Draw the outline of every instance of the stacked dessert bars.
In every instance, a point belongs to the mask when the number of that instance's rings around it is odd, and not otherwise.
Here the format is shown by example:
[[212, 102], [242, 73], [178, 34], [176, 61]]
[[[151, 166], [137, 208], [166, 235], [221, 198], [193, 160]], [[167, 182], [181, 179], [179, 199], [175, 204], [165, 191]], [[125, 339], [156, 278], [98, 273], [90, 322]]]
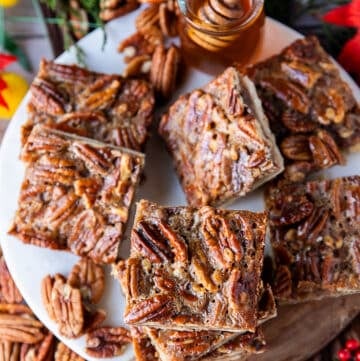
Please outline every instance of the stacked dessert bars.
[[[140, 338], [145, 346], [147, 342], [152, 344], [152, 354], [164, 361], [171, 360], [226, 360], [230, 357], [238, 357], [264, 351], [265, 343], [259, 326], [276, 315], [275, 302], [270, 288], [264, 285], [261, 278], [264, 250], [267, 217], [265, 213], [254, 213], [246, 211], [232, 211], [216, 209], [208, 206], [198, 208], [184, 207], [162, 207], [143, 200], [138, 203], [131, 239], [130, 257], [115, 267], [115, 272], [119, 279], [126, 297], [124, 320]], [[147, 348], [135, 347], [138, 360]]]

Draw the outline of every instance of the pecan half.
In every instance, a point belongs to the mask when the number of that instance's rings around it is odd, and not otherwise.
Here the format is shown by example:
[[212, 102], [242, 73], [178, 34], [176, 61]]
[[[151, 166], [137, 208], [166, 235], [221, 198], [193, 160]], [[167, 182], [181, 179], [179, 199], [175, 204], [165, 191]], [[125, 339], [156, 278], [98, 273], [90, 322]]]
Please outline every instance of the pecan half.
[[59, 342], [56, 349], [54, 359], [54, 361], [85, 361], [85, 360], [71, 350], [61, 342]]
[[318, 72], [313, 70], [312, 68], [301, 62], [295, 60], [290, 62], [281, 62], [281, 70], [293, 81], [299, 84], [308, 89], [312, 89], [317, 81], [322, 75]]
[[66, 112], [71, 111], [70, 105], [68, 105], [68, 102], [64, 95], [59, 92], [52, 83], [42, 79], [37, 79], [31, 86], [31, 104], [36, 107], [39, 111], [43, 111], [50, 115], [54, 115], [55, 116], [64, 114]]
[[151, 5], [144, 9], [136, 18], [135, 23], [136, 27], [140, 32], [140, 30], [144, 30], [148, 28], [153, 26], [157, 26], [159, 21], [159, 4], [151, 4]]
[[298, 227], [298, 233], [297, 231], [298, 236], [302, 237], [310, 242], [314, 242], [323, 230], [328, 220], [329, 216], [329, 211], [323, 208], [314, 208], [312, 212], [309, 216], [304, 222], [303, 224]]
[[310, 100], [302, 89], [294, 84], [284, 79], [280, 78], [264, 78], [260, 80], [260, 85], [264, 88], [269, 90], [274, 93], [276, 97], [284, 102], [289, 108], [294, 109], [299, 112], [305, 114], [309, 113]]
[[179, 50], [176, 46], [172, 45], [168, 50], [164, 46], [160, 45], [161, 46], [157, 46], [154, 52], [152, 60], [152, 65], [150, 73], [150, 80], [153, 85], [156, 92], [161, 96], [165, 98], [169, 98], [171, 94], [174, 89], [176, 82], [178, 73], [178, 69], [180, 62], [180, 54]]
[[285, 157], [292, 160], [301, 161], [308, 161], [312, 160], [312, 153], [310, 150], [309, 141], [309, 137], [305, 135], [291, 135], [283, 140], [280, 146], [281, 150]]
[[107, 174], [110, 168], [111, 168], [111, 164], [107, 156], [101, 152], [95, 147], [90, 145], [79, 142], [74, 142], [72, 146], [75, 154], [84, 162], [87, 168], [95, 172], [103, 175]]
[[0, 257], [0, 301], [11, 304], [16, 303], [22, 303], [23, 299], [10, 274], [5, 261], [4, 257]]
[[53, 278], [48, 276], [43, 280], [42, 287], [42, 291], [43, 301], [49, 315], [57, 324], [59, 328], [59, 332], [64, 336], [70, 338], [74, 338], [80, 336], [83, 331], [84, 325], [84, 310], [81, 297], [81, 293], [79, 289], [74, 288], [67, 284], [65, 278], [60, 275], [57, 275]]
[[169, 6], [169, 2], [166, 2], [159, 5], [159, 22], [160, 28], [162, 32], [165, 36], [172, 37], [177, 35], [178, 33], [178, 17], [176, 13]]
[[55, 337], [49, 332], [40, 343], [34, 344], [35, 345], [23, 344], [21, 346], [21, 361], [33, 361], [31, 360], [40, 361], [52, 361], [54, 355]]
[[227, 268], [232, 265], [234, 261], [239, 261], [242, 256], [242, 250], [237, 237], [231, 230], [229, 225], [225, 219], [214, 215], [205, 218], [201, 227], [201, 231], [203, 235], [203, 240], [213, 260], [214, 260], [224, 267]]
[[137, 229], [133, 229], [131, 237], [132, 246], [134, 249], [145, 257], [150, 259], [150, 261], [157, 263], [172, 261], [173, 255], [170, 249], [167, 245], [166, 241], [160, 232], [156, 228], [156, 226], [142, 221], [137, 225]]
[[127, 345], [131, 343], [132, 339], [128, 330], [122, 327], [102, 327], [91, 331], [87, 334], [86, 339], [86, 353], [93, 357], [105, 358], [109, 357], [113, 357], [121, 355], [124, 351]]
[[20, 355], [21, 345], [20, 343], [1, 340], [0, 345], [0, 360], [5, 361], [17, 361], [20, 359]]
[[133, 345], [135, 356], [137, 361], [159, 361], [158, 355], [154, 347], [151, 342], [150, 338], [143, 332], [141, 328], [135, 327], [131, 327], [131, 333], [133, 340]]
[[17, 315], [4, 313], [0, 313], [0, 339], [3, 341], [18, 342], [23, 343], [34, 344], [41, 341], [45, 337], [42, 331], [43, 325], [39, 321], [35, 320], [32, 316], [26, 315]]
[[120, 43], [118, 47], [118, 51], [123, 53], [125, 63], [129, 63], [133, 58], [140, 56], [147, 56], [151, 57], [155, 50], [156, 46], [163, 44], [163, 37], [160, 31], [157, 27], [153, 26], [147, 26], [137, 32], [129, 37], [125, 39]]
[[297, 161], [287, 166], [286, 166], [285, 170], [283, 174], [285, 179], [286, 179], [292, 182], [299, 182], [304, 181], [308, 174], [312, 172], [316, 167], [314, 163], [310, 162], [302, 161]]
[[139, 5], [138, 1], [130, 0], [125, 1], [121, 0], [100, 0], [100, 11], [99, 15], [101, 19], [106, 22], [116, 18], [124, 15], [136, 9]]
[[68, 282], [71, 287], [80, 289], [82, 296], [83, 300], [90, 302], [95, 304], [99, 302], [103, 294], [105, 286], [105, 274], [102, 266], [94, 264], [90, 259], [82, 258], [73, 268], [68, 278]]
[[280, 202], [282, 208], [278, 209], [272, 209], [270, 213], [270, 222], [276, 226], [280, 226], [294, 224], [308, 217], [313, 211], [314, 207], [313, 203], [305, 196], [298, 196], [289, 194], [285, 198], [285, 199]]
[[344, 158], [339, 149], [338, 146], [330, 134], [324, 130], [317, 131], [317, 135], [310, 136], [309, 141], [309, 145], [313, 156], [314, 162], [318, 167], [323, 168], [327, 168], [333, 165], [338, 164], [345, 164]]
[[207, 267], [204, 266], [200, 261], [193, 257], [191, 267], [190, 265], [190, 270], [193, 271], [195, 280], [197, 283], [202, 284], [204, 288], [210, 292], [216, 292], [218, 289], [210, 277], [208, 273]]
[[326, 91], [323, 91], [315, 96], [314, 106], [313, 110], [317, 119], [320, 124], [328, 125], [332, 123], [338, 124], [344, 122], [346, 112], [346, 108], [344, 100], [342, 94], [340, 94], [338, 90], [330, 88], [329, 90], [327, 87]]
[[124, 321], [129, 324], [134, 324], [147, 321], [156, 320], [160, 320], [164, 315], [168, 316], [173, 310], [172, 298], [167, 295], [164, 294], [160, 295], [156, 295], [145, 300], [139, 302], [130, 309], [126, 311], [124, 317]]
[[162, 222], [157, 223], [160, 231], [166, 239], [173, 252], [175, 261], [183, 262], [187, 262], [188, 260], [188, 252], [187, 245], [183, 239], [172, 230], [169, 226], [169, 225], [162, 221]]
[[101, 110], [108, 108], [112, 104], [116, 97], [121, 86], [121, 82], [119, 77], [114, 76], [110, 75], [105, 75], [100, 77], [91, 85], [78, 95], [78, 107], [87, 111]]
[[314, 131], [317, 127], [316, 123], [310, 119], [311, 118], [307, 116], [300, 113], [295, 112], [289, 109], [286, 109], [283, 113], [281, 117], [282, 122], [285, 126], [287, 128], [294, 133], [305, 133], [309, 132]]

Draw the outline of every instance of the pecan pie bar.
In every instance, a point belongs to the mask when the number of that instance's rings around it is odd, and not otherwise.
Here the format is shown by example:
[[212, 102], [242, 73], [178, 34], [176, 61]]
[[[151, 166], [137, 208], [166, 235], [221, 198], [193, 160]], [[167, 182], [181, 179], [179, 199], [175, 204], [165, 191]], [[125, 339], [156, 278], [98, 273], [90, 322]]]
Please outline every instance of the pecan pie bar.
[[341, 78], [337, 67], [326, 52], [322, 49], [316, 37], [308, 37], [296, 41], [277, 55], [248, 69], [248, 74], [255, 83], [266, 114], [270, 121], [270, 126], [276, 137], [287, 165], [285, 175], [292, 181], [302, 180], [310, 172], [345, 162], [341, 151], [355, 151], [360, 149], [360, 109], [349, 86]]
[[280, 300], [289, 303], [360, 292], [360, 175], [332, 180], [312, 181], [305, 184], [279, 184], [275, 187], [270, 188], [267, 195], [267, 204], [270, 214], [270, 232], [276, 265], [273, 289], [276, 297]]
[[279, 174], [283, 169], [283, 161], [272, 134], [269, 129], [268, 122], [261, 105], [254, 86], [248, 77], [241, 75], [237, 69], [230, 67], [217, 78], [202, 88], [179, 98], [162, 118], [159, 130], [174, 160], [175, 166], [188, 201], [191, 206], [218, 205], [244, 195]]
[[25, 144], [26, 140], [34, 125], [39, 124], [45, 124], [64, 131], [91, 138], [118, 146], [139, 150], [143, 150], [150, 124], [152, 120], [154, 104], [154, 99], [151, 87], [146, 81], [135, 79], [126, 79], [118, 75], [111, 75], [92, 72], [74, 65], [61, 65], [50, 61], [42, 60], [39, 72], [31, 86], [31, 95], [28, 107], [29, 117], [22, 129], [22, 143]]
[[30, 135], [21, 155], [23, 161], [28, 164], [20, 193], [17, 212], [9, 233], [19, 238], [26, 243], [54, 249], [67, 249], [78, 255], [88, 257], [98, 263], [110, 263], [116, 260], [120, 241], [123, 235], [133, 197], [144, 163], [144, 156], [137, 152], [112, 146], [73, 135], [37, 124]]
[[267, 217], [265, 213], [254, 213], [246, 211], [232, 211], [216, 209], [206, 206], [199, 209], [184, 207], [165, 208], [144, 200], [138, 203], [136, 215], [131, 237], [131, 256], [126, 262], [127, 273], [126, 278], [126, 305], [124, 319], [129, 325], [140, 325], [181, 330], [212, 330], [238, 332], [254, 332], [257, 325], [257, 307], [262, 286], [261, 275], [264, 247], [264, 241]]

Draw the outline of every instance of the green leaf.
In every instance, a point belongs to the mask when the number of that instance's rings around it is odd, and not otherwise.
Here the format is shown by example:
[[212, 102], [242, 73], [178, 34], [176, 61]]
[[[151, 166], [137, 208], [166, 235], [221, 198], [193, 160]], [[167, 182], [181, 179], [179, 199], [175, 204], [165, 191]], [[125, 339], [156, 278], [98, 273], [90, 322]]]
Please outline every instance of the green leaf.
[[55, 11], [57, 6], [57, 0], [41, 0], [41, 2], [47, 6], [52, 10]]
[[4, 49], [8, 51], [10, 53], [16, 56], [19, 62], [25, 70], [30, 71], [32, 70], [31, 65], [28, 59], [28, 58], [21, 48], [17, 45], [13, 38], [6, 32], [4, 34]]

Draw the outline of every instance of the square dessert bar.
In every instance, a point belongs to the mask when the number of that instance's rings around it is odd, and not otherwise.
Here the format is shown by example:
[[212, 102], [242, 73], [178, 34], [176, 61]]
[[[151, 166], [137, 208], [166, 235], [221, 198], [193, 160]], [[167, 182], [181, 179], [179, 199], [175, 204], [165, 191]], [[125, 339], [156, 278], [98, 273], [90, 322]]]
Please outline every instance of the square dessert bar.
[[195, 206], [211, 205], [216, 206], [235, 199], [250, 192], [283, 171], [283, 161], [272, 134], [269, 129], [268, 121], [263, 112], [262, 107], [254, 86], [248, 77], [243, 77], [236, 68], [230, 67], [216, 79], [202, 88], [179, 98], [162, 118], [159, 129], [160, 134], [164, 138], [166, 145], [174, 160], [176, 169], [189, 204]]
[[60, 130], [95, 139], [103, 142], [136, 150], [143, 150], [149, 127], [152, 121], [154, 105], [154, 98], [151, 86], [145, 81], [137, 79], [126, 79], [118, 75], [111, 75], [92, 72], [74, 65], [67, 65], [57, 64], [51, 61], [42, 60], [38, 74], [30, 87], [31, 95], [28, 107], [29, 117], [22, 129], [22, 143], [24, 144], [34, 125], [39, 124], [45, 124]]
[[[196, 360], [208, 354], [238, 337], [240, 333], [230, 332], [202, 330], [194, 331], [182, 331], [167, 329], [158, 329], [150, 327], [142, 327], [143, 331], [151, 341], [151, 343], [162, 361], [191, 361]], [[262, 289], [260, 299], [257, 308], [257, 320], [258, 325], [263, 323], [276, 316], [277, 313], [275, 301], [271, 288], [268, 286]], [[114, 275], [116, 275], [126, 296], [128, 297], [130, 288], [128, 283], [129, 275], [125, 261], [120, 261], [114, 268]], [[257, 353], [263, 352], [263, 348], [258, 348]]]
[[308, 37], [296, 41], [286, 48], [279, 54], [248, 69], [247, 73], [255, 84], [266, 114], [270, 122], [270, 126], [276, 137], [282, 153], [286, 161], [286, 169], [285, 176], [292, 181], [298, 181], [304, 179], [310, 172], [344, 163], [342, 151], [360, 151], [360, 109], [349, 86], [340, 76], [338, 68], [327, 53], [321, 47], [316, 37]]
[[131, 239], [131, 257], [127, 260], [126, 303], [124, 319], [127, 324], [181, 330], [199, 330], [203, 329], [236, 332], [255, 332], [258, 320], [258, 303], [262, 285], [261, 276], [267, 215], [263, 213], [254, 213], [246, 211], [232, 211], [215, 209], [208, 206], [198, 209], [187, 207], [162, 207], [144, 200], [138, 203]]
[[270, 214], [270, 235], [275, 257], [276, 266], [273, 289], [276, 297], [280, 300], [288, 303], [318, 299], [331, 296], [338, 296], [360, 292], [360, 175], [332, 180], [312, 181], [305, 184], [280, 184], [269, 189], [266, 199]]
[[67, 249], [80, 256], [86, 256], [99, 263], [110, 263], [116, 260], [118, 253], [118, 248], [128, 217], [129, 210], [144, 162], [144, 154], [112, 146], [76, 136], [37, 124], [30, 135], [21, 155], [22, 160], [28, 164], [21, 188], [16, 215], [9, 233], [19, 238], [26, 243], [54, 249]]

